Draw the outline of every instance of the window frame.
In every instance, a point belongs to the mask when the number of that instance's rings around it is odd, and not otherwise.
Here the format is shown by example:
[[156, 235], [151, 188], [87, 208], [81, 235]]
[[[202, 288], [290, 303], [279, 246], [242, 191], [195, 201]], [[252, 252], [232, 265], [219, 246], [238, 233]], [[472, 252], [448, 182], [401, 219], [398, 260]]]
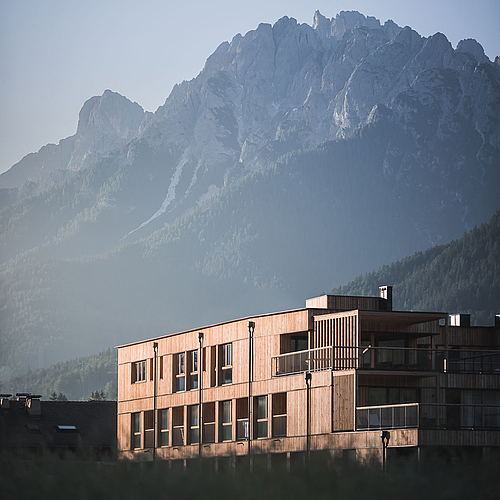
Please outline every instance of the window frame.
[[139, 361], [132, 362], [131, 373], [131, 384], [146, 382], [147, 381], [146, 364], [146, 360], [141, 360]]
[[[131, 450], [141, 449], [142, 445], [141, 417], [141, 412], [132, 412], [131, 415]], [[136, 445], [138, 439], [138, 447]]]
[[[219, 437], [219, 442], [228, 442], [232, 441], [232, 400], [222, 400], [219, 404], [220, 430]], [[228, 406], [228, 417], [226, 420], [226, 410]], [[229, 437], [226, 437], [228, 433]]]
[[249, 400], [248, 397], [245, 397], [236, 399], [236, 441], [248, 441], [250, 432], [249, 416], [248, 405]]
[[[287, 393], [285, 392], [278, 393], [272, 394], [272, 437], [287, 437]], [[284, 427], [284, 431], [279, 431], [280, 426]]]
[[144, 438], [143, 440], [144, 444], [144, 448], [154, 448], [155, 444], [154, 443], [154, 410], [147, 410], [143, 412], [144, 432]]
[[[185, 407], [181, 405], [182, 406], [177, 406], [172, 408], [172, 438], [171, 442], [173, 447], [179, 446], [183, 446], [185, 443], [185, 424], [184, 420], [185, 416]], [[180, 437], [180, 443], [176, 443], [176, 431], [179, 431]], [[177, 423], [177, 414], [181, 415], [180, 422], [182, 423]]]
[[174, 389], [173, 391], [174, 393], [186, 391], [186, 352], [182, 351], [173, 355]]
[[[165, 447], [170, 446], [169, 412], [169, 408], [158, 409], [158, 440], [157, 447]], [[164, 442], [166, 435], [166, 445]]]
[[192, 350], [186, 352], [186, 356], [189, 360], [189, 379], [188, 390], [197, 390], [199, 386], [199, 367], [198, 350]]
[[[199, 444], [200, 440], [200, 429], [199, 408], [198, 404], [188, 405], [188, 444]], [[194, 437], [195, 434], [198, 437]]]
[[[232, 376], [232, 367], [233, 369], [232, 360], [233, 355], [232, 348], [232, 343], [226, 343], [221, 345], [221, 353], [220, 357], [221, 365], [221, 376], [220, 385], [228, 385], [233, 383]], [[228, 379], [225, 378], [229, 375]]]
[[[254, 417], [255, 421], [254, 430], [254, 439], [264, 439], [269, 437], [268, 412], [268, 395], [260, 395], [254, 397]], [[264, 401], [264, 417], [259, 416], [259, 401]], [[265, 435], [260, 435], [259, 424], [265, 424], [266, 431]]]

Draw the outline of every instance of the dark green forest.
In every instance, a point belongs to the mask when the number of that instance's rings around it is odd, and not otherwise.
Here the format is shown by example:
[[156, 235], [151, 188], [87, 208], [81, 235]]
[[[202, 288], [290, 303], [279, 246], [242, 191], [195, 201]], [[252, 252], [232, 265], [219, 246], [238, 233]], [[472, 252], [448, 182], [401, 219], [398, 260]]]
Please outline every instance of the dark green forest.
[[29, 370], [25, 373], [0, 383], [0, 392], [5, 393], [27, 392], [41, 394], [43, 399], [49, 400], [52, 394], [63, 395], [69, 400], [86, 400], [102, 390], [106, 400], [117, 400], [117, 352], [113, 347], [93, 356], [82, 357], [67, 361], [58, 363], [51, 366], [33, 371]]
[[470, 313], [472, 324], [481, 325], [493, 325], [494, 315], [500, 313], [500, 211], [496, 211], [489, 222], [476, 227], [459, 239], [415, 254], [407, 258], [382, 267], [375, 271], [358, 277], [346, 285], [334, 288], [331, 293], [346, 295], [377, 295], [379, 285], [393, 285], [394, 308], [401, 310], [430, 311], [439, 311], [451, 313]]

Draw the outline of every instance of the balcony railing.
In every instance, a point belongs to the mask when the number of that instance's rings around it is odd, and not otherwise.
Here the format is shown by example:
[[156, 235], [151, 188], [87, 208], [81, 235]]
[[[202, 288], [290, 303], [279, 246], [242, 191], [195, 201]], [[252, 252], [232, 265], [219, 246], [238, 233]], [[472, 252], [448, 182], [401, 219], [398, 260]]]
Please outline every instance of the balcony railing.
[[427, 371], [457, 373], [495, 373], [500, 374], [500, 351], [453, 349], [446, 349], [371, 347], [329, 346], [319, 348], [283, 354], [272, 358], [272, 376], [276, 377], [304, 372], [313, 372], [327, 370], [346, 370], [351, 369], [401, 371]]
[[419, 403], [409, 403], [411, 404], [391, 405], [362, 407], [356, 408], [356, 416], [357, 430], [365, 430], [411, 428], [419, 427]]
[[403, 428], [437, 429], [490, 430], [500, 430], [500, 405], [447, 404], [409, 403], [410, 404], [374, 406], [360, 407], [356, 408], [356, 430], [398, 429]]

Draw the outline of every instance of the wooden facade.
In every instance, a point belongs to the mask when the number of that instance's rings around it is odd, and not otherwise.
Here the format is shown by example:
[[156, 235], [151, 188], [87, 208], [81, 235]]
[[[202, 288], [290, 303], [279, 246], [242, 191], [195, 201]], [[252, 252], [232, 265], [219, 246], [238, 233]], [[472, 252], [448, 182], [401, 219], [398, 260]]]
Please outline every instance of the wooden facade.
[[383, 447], [379, 431], [390, 431], [389, 449], [452, 446], [500, 447], [500, 333], [498, 327], [449, 326], [445, 313], [420, 313], [392, 311], [392, 290], [385, 289], [381, 297], [354, 297], [324, 296], [308, 300], [304, 309], [245, 318], [129, 344], [118, 347], [118, 456], [123, 459], [146, 460], [184, 460], [197, 457], [252, 456], [259, 454], [294, 454], [326, 449], [333, 454], [349, 452], [361, 460], [381, 456]]

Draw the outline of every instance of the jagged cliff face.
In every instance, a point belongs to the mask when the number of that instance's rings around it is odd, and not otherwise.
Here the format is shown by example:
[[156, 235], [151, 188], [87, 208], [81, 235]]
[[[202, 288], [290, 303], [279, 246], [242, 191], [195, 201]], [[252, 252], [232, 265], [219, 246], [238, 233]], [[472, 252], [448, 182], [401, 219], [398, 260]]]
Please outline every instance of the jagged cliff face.
[[[274, 25], [262, 24], [255, 30], [220, 45], [206, 63], [198, 77], [175, 87], [165, 104], [148, 117], [139, 106], [109, 91], [86, 102], [80, 114], [77, 133], [59, 144], [46, 146], [36, 155], [29, 155], [0, 178], [0, 187], [18, 187], [27, 180], [43, 183], [30, 187], [29, 194], [67, 177], [68, 173], [87, 167], [136, 139], [127, 147], [125, 164], [144, 169], [143, 188], [161, 181], [164, 193], [154, 200], [157, 206], [141, 220], [131, 220], [130, 231], [146, 227], [160, 216], [167, 222], [218, 192], [224, 186], [256, 168], [264, 168], [287, 151], [314, 147], [328, 140], [348, 137], [355, 131], [373, 122], [383, 108], [384, 117], [408, 132], [421, 150], [438, 149], [444, 140], [462, 133], [470, 137], [470, 155], [478, 157], [476, 170], [488, 170], [500, 147], [499, 126], [499, 67], [485, 57], [482, 47], [473, 40], [463, 40], [454, 51], [444, 35], [439, 33], [426, 39], [407, 27], [402, 29], [390, 20], [382, 26], [377, 19], [354, 12], [343, 12], [329, 20], [316, 11], [312, 26], [298, 25], [294, 19], [283, 18]], [[460, 162], [460, 158], [453, 158], [446, 164], [433, 165], [450, 175]], [[155, 154], [157, 164], [152, 168], [149, 152], [144, 159], [140, 152], [146, 147]], [[426, 169], [430, 166], [421, 162], [420, 167]]]
[[0, 188], [16, 188], [25, 185], [16, 199], [20, 199], [26, 193], [33, 194], [62, 181], [69, 174], [91, 165], [102, 157], [126, 144], [137, 136], [141, 124], [145, 118], [146, 114], [141, 106], [110, 90], [106, 90], [102, 96], [94, 97], [86, 101], [80, 112], [76, 134], [60, 141], [58, 145], [50, 144], [43, 147], [37, 154], [30, 154], [25, 157], [8, 171], [0, 175]]
[[[75, 135], [26, 157], [0, 177], [0, 300], [8, 304], [0, 314], [6, 336], [0, 338], [0, 366], [13, 354], [18, 366], [26, 358], [35, 367], [38, 348], [51, 349], [53, 362], [67, 352], [74, 356], [133, 339], [148, 325], [152, 337], [160, 327], [169, 331], [252, 313], [302, 305], [304, 297], [324, 292], [364, 272], [428, 247], [455, 238], [492, 216], [500, 201], [500, 63], [488, 61], [476, 40], [463, 40], [455, 50], [441, 33], [425, 39], [409, 28], [346, 11], [329, 20], [317, 12], [310, 27], [285, 17], [272, 26], [265, 24], [218, 47], [196, 79], [178, 84], [156, 113], [145, 113], [139, 105], [109, 91], [84, 103]], [[17, 338], [26, 349], [16, 356], [7, 339]]]

